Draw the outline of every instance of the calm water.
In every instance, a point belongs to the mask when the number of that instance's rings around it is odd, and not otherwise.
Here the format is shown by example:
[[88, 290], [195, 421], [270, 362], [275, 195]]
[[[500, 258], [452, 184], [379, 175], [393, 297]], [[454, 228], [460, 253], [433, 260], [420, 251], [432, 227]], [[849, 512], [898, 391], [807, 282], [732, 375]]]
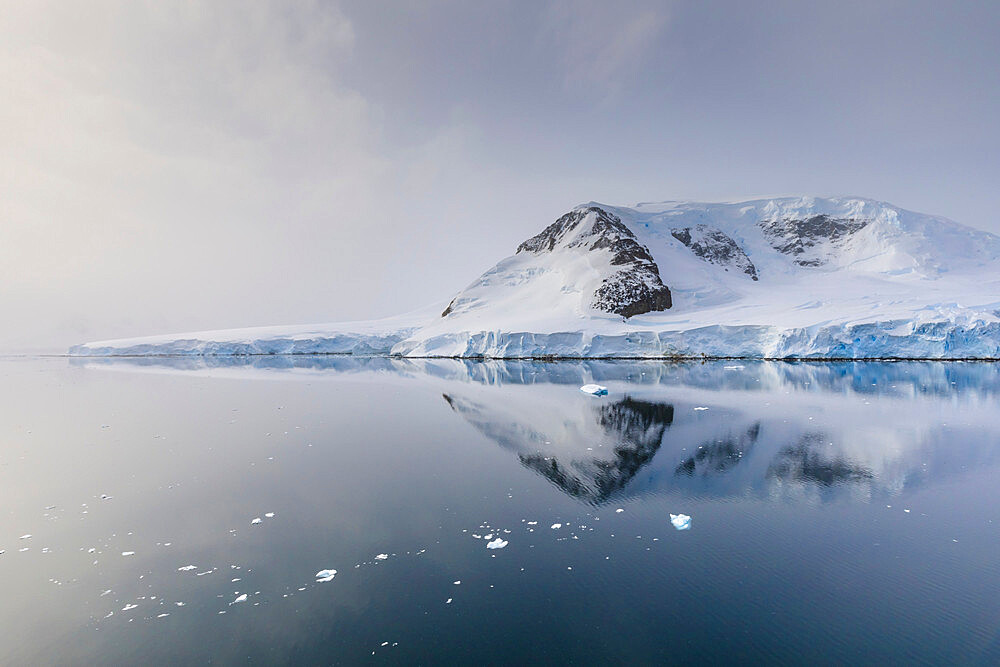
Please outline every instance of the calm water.
[[[269, 357], [252, 359], [0, 360], [0, 618], [1, 664], [338, 663], [606, 663], [610, 662], [927, 663], [996, 664], [1000, 659], [1000, 365], [961, 363], [518, 363]], [[591, 380], [609, 386], [609, 396], [592, 398], [577, 389]], [[691, 530], [674, 530], [670, 513], [691, 515]], [[318, 583], [315, 574], [336, 568], [334, 579]], [[499, 537], [506, 547], [487, 549]]]

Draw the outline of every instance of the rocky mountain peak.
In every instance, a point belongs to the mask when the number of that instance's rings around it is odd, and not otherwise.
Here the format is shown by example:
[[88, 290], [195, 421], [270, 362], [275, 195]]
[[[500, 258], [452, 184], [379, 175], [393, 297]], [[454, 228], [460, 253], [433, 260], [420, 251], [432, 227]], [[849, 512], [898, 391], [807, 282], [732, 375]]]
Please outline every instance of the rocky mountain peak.
[[554, 252], [558, 247], [581, 248], [591, 251], [608, 250], [612, 253], [611, 265], [620, 268], [607, 277], [595, 291], [591, 305], [594, 309], [627, 317], [654, 311], [664, 311], [672, 306], [670, 290], [663, 283], [657, 266], [648, 249], [639, 242], [633, 232], [615, 215], [597, 206], [589, 206], [576, 209], [562, 216], [539, 234], [520, 244], [516, 253], [533, 253]]

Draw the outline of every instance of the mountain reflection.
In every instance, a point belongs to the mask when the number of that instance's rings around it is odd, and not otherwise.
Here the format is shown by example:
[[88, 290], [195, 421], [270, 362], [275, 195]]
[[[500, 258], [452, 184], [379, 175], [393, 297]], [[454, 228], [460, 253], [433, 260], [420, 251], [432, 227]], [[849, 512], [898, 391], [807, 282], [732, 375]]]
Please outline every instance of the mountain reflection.
[[[539, 474], [569, 496], [594, 504], [647, 493], [673, 493], [696, 497], [743, 497], [827, 500], [846, 495], [862, 499], [892, 496], [907, 489], [969, 474], [973, 469], [1000, 463], [1000, 364], [971, 362], [851, 362], [805, 363], [750, 361], [685, 362], [584, 360], [550, 362], [301, 355], [260, 357], [80, 358], [69, 361], [84, 370], [107, 369], [249, 379], [258, 378], [304, 379], [310, 382], [355, 378], [405, 387], [416, 395], [429, 391], [445, 397], [452, 411], [487, 439], [510, 451], [525, 468]], [[608, 385], [610, 396], [595, 399], [577, 390], [589, 381]]]
[[675, 475], [685, 475], [689, 477], [699, 474], [707, 475], [724, 473], [738, 464], [743, 458], [744, 454], [749, 452], [756, 442], [760, 432], [761, 422], [757, 422], [744, 433], [736, 437], [727, 436], [723, 439], [700, 445], [696, 454], [688, 458], [678, 465], [675, 470]]
[[828, 487], [847, 482], [866, 482], [873, 479], [874, 474], [865, 467], [842, 458], [826, 459], [820, 453], [828, 438], [821, 434], [804, 434], [795, 445], [781, 449], [768, 468], [766, 474], [767, 478], [784, 481], [806, 482]]
[[[660, 447], [664, 433], [673, 422], [673, 407], [668, 404], [638, 400], [628, 397], [609, 404], [596, 404], [584, 411], [584, 422], [579, 429], [542, 431], [526, 424], [498, 424], [492, 420], [485, 406], [445, 394], [444, 398], [453, 410], [464, 417], [486, 435], [504, 446], [515, 450], [522, 465], [541, 474], [567, 494], [595, 504], [602, 503], [623, 489], [642, 467], [651, 461]], [[601, 430], [588, 441], [598, 445], [561, 454], [570, 442], [556, 442], [560, 434]]]

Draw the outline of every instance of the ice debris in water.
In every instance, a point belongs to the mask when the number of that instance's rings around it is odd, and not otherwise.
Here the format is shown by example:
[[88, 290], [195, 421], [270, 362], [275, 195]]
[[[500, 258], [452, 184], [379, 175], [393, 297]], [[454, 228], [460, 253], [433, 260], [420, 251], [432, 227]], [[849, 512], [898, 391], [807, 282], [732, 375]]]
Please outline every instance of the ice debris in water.
[[600, 385], [594, 384], [586, 384], [580, 387], [580, 391], [590, 394], [594, 396], [598, 396], [607, 395], [608, 391], [606, 387]]
[[495, 540], [491, 541], [487, 544], [487, 549], [501, 549], [507, 546], [509, 542], [497, 537]]
[[131, 556], [135, 555], [135, 551], [124, 551], [120, 554], [123, 556]]
[[231, 603], [229, 604], [236, 604], [247, 600], [248, 595], [245, 593], [240, 595]]
[[387, 555], [389, 554], [381, 553], [375, 556], [375, 560], [387, 560], [389, 556]]
[[708, 407], [702, 406], [698, 406], [693, 409], [696, 411], [704, 411], [709, 409]]
[[684, 514], [674, 514], [670, 513], [670, 518], [672, 525], [678, 530], [688, 530], [691, 526], [691, 517]]
[[196, 569], [196, 565], [187, 565], [178, 568], [178, 571], [188, 571]]
[[29, 539], [33, 536], [30, 534], [21, 535], [19, 539], [23, 540], [25, 539]]
[[262, 519], [260, 517], [256, 517], [250, 522], [252, 526], [253, 525], [261, 524], [262, 523]]
[[560, 523], [555, 523], [551, 525], [551, 529], [558, 529], [562, 527], [562, 524]]
[[331, 581], [335, 576], [337, 574], [337, 570], [333, 569], [323, 569], [316, 573], [317, 583], [323, 583]]
[[265, 518], [274, 518], [275, 514], [274, 512], [269, 512], [264, 514]]
[[624, 512], [624, 510], [623, 508], [619, 508], [615, 510], [617, 512], [615, 513], [620, 513]]

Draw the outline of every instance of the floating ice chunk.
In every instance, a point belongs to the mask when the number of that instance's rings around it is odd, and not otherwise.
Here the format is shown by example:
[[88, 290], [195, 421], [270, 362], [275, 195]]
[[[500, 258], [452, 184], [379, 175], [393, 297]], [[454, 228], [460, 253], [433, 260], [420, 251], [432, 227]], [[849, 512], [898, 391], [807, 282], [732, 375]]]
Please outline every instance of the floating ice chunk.
[[728, 366], [724, 366], [724, 370], [734, 371], [743, 370], [745, 366], [741, 365], [730, 365]]
[[193, 565], [187, 565], [178, 568], [178, 571], [188, 571], [196, 569], [197, 566]]
[[262, 523], [262, 519], [260, 517], [256, 517], [250, 522], [252, 526], [253, 525], [261, 524]]
[[709, 409], [708, 407], [702, 406], [698, 406], [693, 409], [696, 411], [704, 411]]
[[492, 540], [494, 536], [492, 533], [490, 534], [485, 535], [483, 539], [490, 540]]
[[501, 549], [507, 546], [509, 542], [497, 537], [495, 540], [491, 541], [487, 544], [487, 549]]
[[135, 555], [136, 552], [134, 551], [125, 551], [121, 552], [122, 557], [123, 556], [131, 556]]
[[265, 518], [274, 518], [275, 514], [274, 512], [269, 512], [264, 514]]
[[673, 526], [678, 530], [688, 530], [691, 526], [691, 517], [684, 514], [670, 514], [670, 519]]
[[379, 554], [375, 556], [375, 560], [379, 560], [379, 561], [388, 559], [388, 554], [382, 553]]
[[170, 615], [169, 613], [162, 613], [158, 615], [157, 618], [162, 618], [166, 617]]
[[132, 609], [137, 608], [138, 605], [132, 604], [127, 604], [123, 607], [122, 611], [128, 611]]
[[31, 534], [26, 534], [21, 536], [20, 537], [21, 540], [33, 538]]
[[316, 573], [316, 577], [317, 583], [323, 583], [328, 582], [334, 579], [335, 575], [337, 574], [337, 570], [333, 569], [323, 569]]
[[452, 598], [448, 598], [445, 602], [445, 604], [451, 604], [453, 599]]
[[457, 580], [452, 583], [455, 585], [459, 585], [461, 584], [461, 580]]
[[594, 384], [586, 384], [580, 387], [580, 391], [590, 394], [594, 396], [598, 396], [607, 395], [608, 391], [606, 387], [600, 385]]
[[622, 508], [618, 508], [614, 511], [616, 511], [616, 513], [620, 513], [624, 512], [624, 509]]
[[558, 529], [562, 527], [562, 524], [560, 523], [555, 523], [551, 525], [551, 529]]
[[246, 593], [239, 595], [231, 604], [236, 604], [247, 600], [248, 595]]

